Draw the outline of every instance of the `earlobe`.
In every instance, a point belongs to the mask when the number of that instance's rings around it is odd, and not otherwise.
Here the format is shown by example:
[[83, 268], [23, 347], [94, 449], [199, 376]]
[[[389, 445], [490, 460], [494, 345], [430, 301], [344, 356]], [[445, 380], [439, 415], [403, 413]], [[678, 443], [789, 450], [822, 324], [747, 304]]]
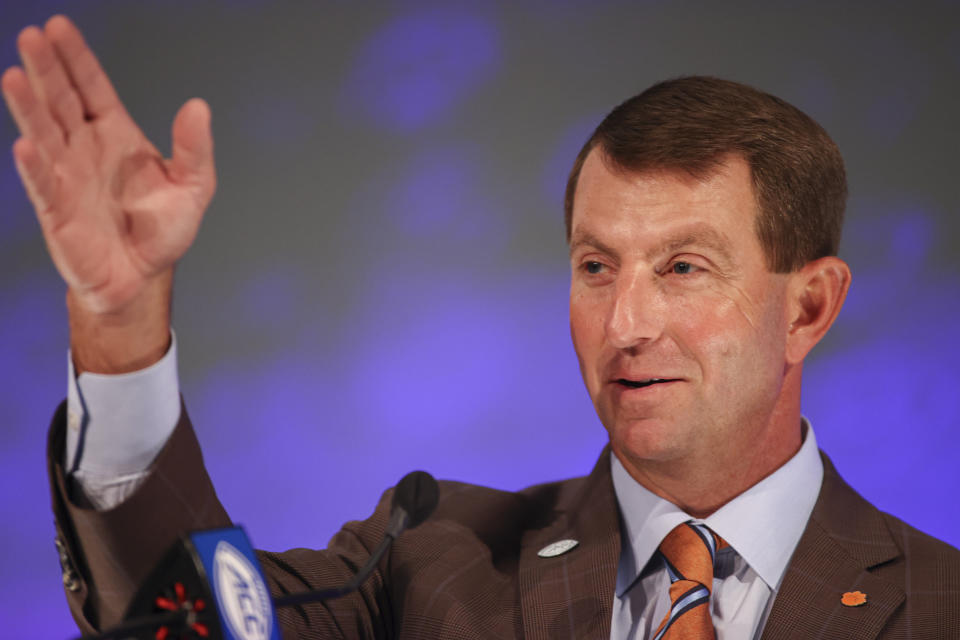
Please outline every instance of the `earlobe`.
[[851, 282], [851, 274], [848, 264], [833, 255], [809, 262], [800, 270], [792, 275], [792, 280], [789, 290], [790, 321], [787, 336], [786, 353], [787, 361], [792, 364], [800, 363], [831, 327], [841, 309]]

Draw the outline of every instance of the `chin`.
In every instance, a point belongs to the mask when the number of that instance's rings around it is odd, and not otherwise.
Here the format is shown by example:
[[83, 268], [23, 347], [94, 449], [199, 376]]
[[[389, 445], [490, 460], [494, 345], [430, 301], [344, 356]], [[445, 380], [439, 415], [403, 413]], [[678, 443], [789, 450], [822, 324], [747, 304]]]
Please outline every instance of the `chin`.
[[658, 418], [647, 418], [643, 419], [619, 420], [609, 424], [608, 431], [613, 449], [618, 456], [625, 457], [636, 464], [643, 461], [660, 462], [681, 457], [686, 449], [676, 422]]

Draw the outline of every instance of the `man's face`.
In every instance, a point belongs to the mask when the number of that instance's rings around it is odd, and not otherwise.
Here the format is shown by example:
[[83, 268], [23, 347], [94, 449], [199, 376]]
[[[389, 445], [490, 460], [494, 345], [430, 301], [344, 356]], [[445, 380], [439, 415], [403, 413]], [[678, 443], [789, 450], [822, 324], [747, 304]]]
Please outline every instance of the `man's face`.
[[787, 275], [768, 272], [754, 226], [757, 208], [748, 164], [738, 156], [729, 156], [718, 172], [701, 181], [681, 172], [626, 173], [609, 169], [597, 148], [588, 157], [580, 174], [572, 217], [570, 318], [572, 338], [585, 384], [617, 455], [637, 466], [647, 461], [719, 464], [763, 443], [769, 432], [785, 369]]

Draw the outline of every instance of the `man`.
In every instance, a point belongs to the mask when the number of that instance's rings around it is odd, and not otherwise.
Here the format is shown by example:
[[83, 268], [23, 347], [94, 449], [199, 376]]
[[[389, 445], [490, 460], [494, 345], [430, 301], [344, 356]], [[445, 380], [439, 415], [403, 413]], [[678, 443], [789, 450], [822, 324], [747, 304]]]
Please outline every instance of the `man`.
[[[842, 159], [826, 132], [796, 108], [748, 87], [710, 78], [685, 78], [656, 85], [613, 110], [579, 153], [567, 188], [566, 215], [571, 261], [571, 331], [584, 380], [611, 442], [590, 476], [511, 493], [443, 482], [439, 507], [429, 522], [403, 536], [358, 595], [280, 612], [289, 637], [403, 637], [860, 638], [955, 637], [960, 631], [960, 552], [873, 508], [848, 487], [817, 449], [813, 429], [799, 414], [803, 360], [836, 319], [850, 283], [849, 267], [836, 256], [846, 192]], [[142, 579], [181, 531], [230, 523], [211, 486], [170, 371], [176, 358], [169, 323], [172, 268], [191, 243], [215, 184], [208, 107], [197, 99], [184, 104], [173, 123], [173, 158], [164, 160], [133, 124], [75, 26], [56, 16], [43, 29], [25, 29], [18, 42], [25, 68], [6, 71], [2, 89], [22, 134], [13, 153], [55, 262], [68, 285], [72, 364], [70, 392], [51, 427], [50, 470], [68, 600], [84, 629], [114, 625]], [[367, 521], [346, 524], [324, 551], [298, 550], [260, 555], [275, 594], [340, 584], [363, 562], [386, 528], [389, 493]]]

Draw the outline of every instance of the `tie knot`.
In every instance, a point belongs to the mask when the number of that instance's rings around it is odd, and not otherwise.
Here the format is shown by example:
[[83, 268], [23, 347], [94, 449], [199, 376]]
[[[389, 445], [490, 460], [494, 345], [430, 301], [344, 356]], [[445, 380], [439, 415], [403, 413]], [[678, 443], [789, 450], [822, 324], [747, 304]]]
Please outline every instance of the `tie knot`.
[[671, 581], [685, 580], [694, 581], [711, 590], [717, 551], [728, 546], [726, 542], [705, 525], [686, 522], [674, 528], [661, 543], [659, 549], [666, 562]]

